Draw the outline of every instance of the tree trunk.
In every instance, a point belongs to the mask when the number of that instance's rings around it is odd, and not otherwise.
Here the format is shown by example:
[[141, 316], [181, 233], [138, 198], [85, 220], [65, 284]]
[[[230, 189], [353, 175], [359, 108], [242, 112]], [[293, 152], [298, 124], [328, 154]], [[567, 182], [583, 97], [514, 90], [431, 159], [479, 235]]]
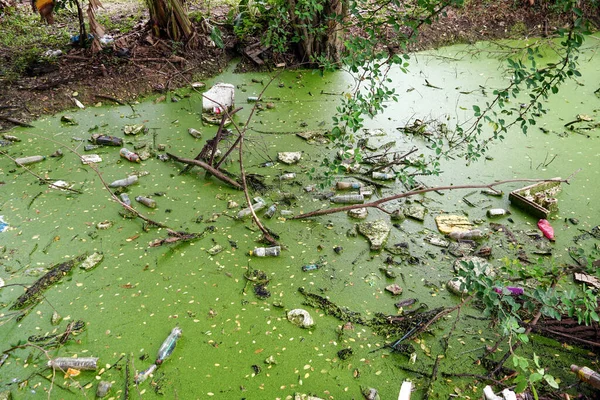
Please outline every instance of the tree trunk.
[[293, 26], [296, 33], [301, 39], [297, 47], [300, 61], [314, 63], [317, 57], [324, 57], [331, 62], [339, 63], [344, 49], [344, 39], [345, 31], [344, 24], [347, 20], [348, 8], [348, 0], [325, 0], [322, 4], [322, 11], [318, 12], [311, 12], [311, 18], [302, 18], [298, 17], [297, 12], [300, 6], [296, 0], [288, 0], [290, 18]]
[[153, 32], [155, 36], [176, 41], [187, 41], [194, 35], [193, 26], [189, 18], [181, 0], [146, 0], [149, 9]]

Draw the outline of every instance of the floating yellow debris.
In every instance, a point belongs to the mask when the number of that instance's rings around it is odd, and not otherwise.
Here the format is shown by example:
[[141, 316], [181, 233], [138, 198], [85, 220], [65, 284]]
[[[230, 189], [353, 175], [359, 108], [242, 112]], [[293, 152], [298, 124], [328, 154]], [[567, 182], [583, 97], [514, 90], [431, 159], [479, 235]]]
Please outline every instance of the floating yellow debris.
[[81, 372], [81, 371], [76, 369], [70, 368], [68, 368], [65, 374], [64, 378], [66, 379], [70, 377], [74, 377], [78, 376]]
[[452, 232], [456, 232], [465, 231], [473, 229], [473, 226], [469, 220], [466, 216], [452, 215], [440, 215], [434, 218], [437, 225], [439, 231], [444, 234], [448, 234]]

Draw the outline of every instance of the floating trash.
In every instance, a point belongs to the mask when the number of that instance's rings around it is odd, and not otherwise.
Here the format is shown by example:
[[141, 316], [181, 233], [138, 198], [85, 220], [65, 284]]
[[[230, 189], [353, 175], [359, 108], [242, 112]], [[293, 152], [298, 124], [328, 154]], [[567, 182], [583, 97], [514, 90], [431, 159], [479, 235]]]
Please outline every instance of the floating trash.
[[8, 223], [4, 221], [4, 217], [0, 215], [0, 233], [4, 232], [9, 229], [9, 225]]
[[368, 239], [371, 245], [371, 250], [381, 250], [389, 235], [391, 228], [384, 220], [380, 219], [380, 220], [364, 222], [358, 225], [358, 231]]
[[102, 158], [98, 155], [96, 154], [91, 154], [87, 155], [81, 155], [80, 157], [83, 165], [84, 164], [85, 165], [94, 163], [98, 163], [102, 162]]
[[59, 357], [48, 361], [47, 366], [56, 369], [66, 370], [70, 368], [80, 370], [97, 370], [97, 365], [98, 357], [85, 357], [79, 358], [63, 357]]
[[278, 160], [285, 164], [291, 165], [296, 163], [300, 161], [302, 154], [301, 152], [279, 152], [278, 155]]
[[292, 309], [287, 314], [287, 319], [294, 324], [302, 328], [306, 328], [306, 329], [310, 328], [314, 326], [314, 321], [310, 315], [307, 310], [301, 309]]

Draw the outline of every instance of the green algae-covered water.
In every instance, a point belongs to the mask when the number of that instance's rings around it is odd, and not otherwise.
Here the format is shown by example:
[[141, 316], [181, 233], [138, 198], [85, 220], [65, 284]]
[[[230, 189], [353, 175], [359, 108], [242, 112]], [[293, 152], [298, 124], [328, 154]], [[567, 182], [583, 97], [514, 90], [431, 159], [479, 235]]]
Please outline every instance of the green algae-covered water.
[[[441, 359], [432, 398], [480, 397], [484, 383], [452, 374], [486, 374], [476, 361], [486, 345], [492, 346], [500, 336], [477, 309], [464, 309], [454, 330], [455, 313], [443, 319], [410, 343], [415, 348], [404, 355], [381, 347], [400, 338], [377, 336], [370, 328], [357, 324], [347, 325], [320, 309], [305, 305], [300, 286], [368, 319], [379, 313], [397, 315], [396, 301], [413, 298], [430, 309], [458, 304], [461, 300], [444, 289], [455, 258], [445, 250], [423, 241], [428, 231], [437, 232], [433, 218], [443, 212], [465, 214], [489, 233], [486, 209], [508, 208], [513, 214], [494, 221], [509, 225], [523, 243], [529, 243], [525, 232], [536, 229], [537, 220], [511, 206], [507, 197], [489, 197], [477, 192], [469, 196], [472, 208], [461, 199], [471, 191], [426, 194], [418, 199], [429, 209], [423, 223], [409, 219], [391, 230], [388, 244], [405, 244], [413, 258], [369, 251], [366, 239], [346, 234], [356, 222], [343, 213], [300, 221], [286, 219], [281, 210], [297, 214], [331, 205], [302, 188], [311, 184], [307, 172], [333, 151], [330, 145], [307, 143], [293, 133], [330, 128], [339, 93], [352, 90], [352, 81], [342, 73], [321, 76], [310, 71], [282, 72], [264, 94], [276, 107], [257, 112], [250, 124], [244, 148], [244, 161], [248, 173], [258, 174], [270, 188], [261, 195], [269, 203], [278, 202], [277, 216], [262, 222], [279, 235], [283, 249], [280, 257], [260, 258], [249, 256], [249, 251], [259, 246], [260, 232], [250, 221], [233, 218], [245, 204], [244, 195], [214, 178], [207, 179], [200, 167], [180, 176], [183, 165], [152, 157], [138, 164], [119, 157], [119, 147], [104, 147], [85, 153], [86, 140], [95, 132], [123, 137], [127, 148], [194, 158], [217, 129], [200, 122], [201, 94], [183, 89], [178, 92], [179, 102], [145, 102], [129, 106], [93, 105], [36, 121], [33, 128], [10, 131], [22, 141], [1, 149], [12, 158], [34, 155], [48, 156], [60, 148], [65, 155], [28, 166], [39, 177], [66, 181], [81, 193], [73, 193], [49, 187], [5, 156], [0, 158], [0, 214], [7, 225], [0, 235], [0, 276], [6, 285], [0, 289], [2, 351], [24, 344], [30, 336], [62, 333], [70, 322], [82, 320], [86, 328], [59, 348], [49, 348], [46, 355], [32, 345], [11, 352], [0, 368], [0, 391], [11, 391], [14, 398], [93, 398], [99, 380], [113, 382], [108, 398], [125, 398], [127, 381], [129, 398], [230, 399], [289, 399], [299, 392], [329, 399], [361, 399], [361, 388], [376, 388], [383, 399], [395, 398], [403, 379], [415, 382], [414, 398], [422, 398], [429, 385], [428, 375], [442, 349], [441, 338], [451, 333], [445, 358]], [[560, 210], [552, 220], [557, 237], [546, 263], [571, 263], [566, 248], [574, 246], [573, 237], [600, 224], [597, 205], [599, 172], [598, 127], [580, 135], [562, 127], [581, 113], [598, 121], [600, 68], [596, 53], [597, 38], [591, 37], [582, 58], [582, 77], [564, 87], [547, 103], [551, 112], [538, 121], [545, 131], [533, 129], [527, 137], [516, 131], [491, 149], [489, 158], [468, 166], [459, 159], [446, 164], [442, 176], [421, 179], [427, 185], [488, 183], [501, 179], [565, 177], [579, 171], [558, 196]], [[374, 145], [396, 140], [397, 151], [406, 151], [415, 145], [427, 153], [426, 141], [401, 135], [397, 129], [416, 119], [468, 120], [474, 103], [484, 104], [486, 94], [503, 83], [502, 64], [492, 56], [464, 57], [465, 46], [415, 56], [409, 75], [393, 72], [394, 85], [402, 97], [381, 116], [367, 122], [367, 128], [384, 130], [385, 136], [368, 136]], [[10, 307], [25, 290], [52, 266], [83, 254], [101, 252], [105, 259], [91, 272], [77, 268], [43, 292], [44, 297], [20, 320]], [[176, 231], [207, 234], [197, 241], [150, 247], [150, 242], [168, 237], [166, 228], [146, 228], [141, 219], [125, 219], [103, 184], [135, 174], [141, 177], [127, 192], [137, 210]], [[535, 335], [525, 353], [542, 355], [546, 368], [566, 386], [576, 381], [568, 371], [571, 363], [590, 365], [595, 355]], [[237, 124], [246, 120], [253, 104], [245, 99], [259, 94], [270, 77], [266, 74], [238, 75], [229, 71], [207, 83], [228, 82], [236, 85]], [[99, 357], [98, 369], [68, 378], [45, 367], [49, 357]], [[132, 376], [152, 365], [162, 342], [176, 325], [184, 332], [172, 354], [148, 380], [136, 386]], [[501, 234], [490, 234], [491, 264], [501, 266], [503, 257], [516, 258], [516, 252]], [[266, 272], [270, 297], [259, 299], [246, 275], [255, 268]], [[301, 329], [286, 320], [287, 310], [305, 308], [315, 321], [314, 329]], [[262, 163], [276, 159], [277, 151], [302, 151], [299, 164], [261, 167]], [[82, 154], [97, 153], [100, 177], [70, 149]], [[148, 132], [134, 136], [123, 135], [125, 125], [144, 124]], [[151, 210], [133, 200], [137, 195], [154, 198], [158, 206]], [[387, 278], [380, 270], [391, 256], [396, 279]], [[590, 255], [598, 240], [591, 238], [577, 242]], [[405, 290], [395, 298], [383, 289], [394, 282]], [[368, 220], [384, 219], [391, 225], [388, 215], [371, 208]], [[400, 183], [373, 196], [381, 197], [404, 190]], [[236, 175], [239, 171], [236, 153], [226, 168]], [[295, 171], [297, 179], [281, 182], [279, 175]], [[320, 263], [317, 271], [303, 272], [302, 265]], [[188, 127], [202, 131], [201, 140], [188, 135]], [[78, 125], [61, 123], [62, 115], [71, 115]], [[50, 324], [54, 311], [63, 318], [57, 326]], [[514, 183], [500, 188], [506, 192], [525, 185]], [[216, 255], [208, 252], [218, 244], [224, 249]], [[576, 218], [580, 224], [574, 226], [567, 218]], [[231, 200], [241, 205], [228, 209]], [[390, 211], [402, 203], [389, 204]], [[350, 348], [351, 355], [338, 352]]]

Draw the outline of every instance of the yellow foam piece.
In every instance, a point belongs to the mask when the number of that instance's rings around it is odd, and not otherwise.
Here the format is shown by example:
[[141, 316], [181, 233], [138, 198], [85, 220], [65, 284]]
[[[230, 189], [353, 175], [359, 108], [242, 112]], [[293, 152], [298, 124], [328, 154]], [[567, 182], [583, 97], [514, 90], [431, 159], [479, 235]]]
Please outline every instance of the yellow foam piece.
[[444, 234], [448, 234], [455, 231], [467, 231], [473, 229], [473, 225], [466, 216], [458, 215], [440, 215], [434, 218], [439, 231]]

